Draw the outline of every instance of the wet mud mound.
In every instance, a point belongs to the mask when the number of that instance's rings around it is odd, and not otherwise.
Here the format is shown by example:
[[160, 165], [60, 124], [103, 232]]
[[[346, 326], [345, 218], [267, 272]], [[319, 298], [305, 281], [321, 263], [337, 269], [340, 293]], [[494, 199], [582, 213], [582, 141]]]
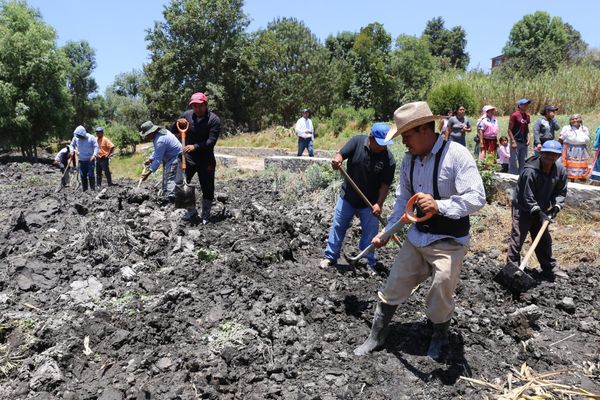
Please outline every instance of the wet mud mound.
[[[599, 362], [600, 311], [598, 300], [600, 277], [599, 263], [575, 266], [569, 270], [570, 279], [543, 283], [518, 298], [497, 286], [491, 279], [501, 266], [497, 249], [467, 256], [457, 292], [457, 310], [451, 326], [451, 352], [440, 364], [425, 356], [431, 330], [423, 314], [428, 281], [397, 311], [386, 347], [370, 356], [357, 359], [351, 351], [368, 336], [376, 292], [384, 277], [372, 277], [362, 269], [352, 270], [344, 265], [326, 272], [317, 267], [331, 221], [332, 197], [309, 192], [295, 203], [286, 202], [267, 176], [219, 183], [211, 224], [193, 227], [180, 222], [181, 212], [161, 206], [154, 192], [134, 189], [135, 182], [123, 182], [102, 192], [81, 193], [69, 188], [55, 193], [60, 174], [50, 166], [10, 164], [0, 166], [0, 399], [9, 399], [393, 399], [477, 399], [499, 395], [496, 390], [459, 379], [463, 376], [499, 383], [512, 369], [525, 363], [538, 372], [569, 370], [560, 376], [561, 383], [600, 393]], [[394, 249], [385, 249], [378, 254], [383, 267], [391, 265]], [[352, 253], [359, 232], [354, 227], [346, 249]]]

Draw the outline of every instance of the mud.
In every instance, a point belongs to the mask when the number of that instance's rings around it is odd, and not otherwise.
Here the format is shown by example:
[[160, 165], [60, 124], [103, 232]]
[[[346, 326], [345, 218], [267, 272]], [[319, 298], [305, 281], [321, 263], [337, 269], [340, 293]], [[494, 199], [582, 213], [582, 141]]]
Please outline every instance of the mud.
[[[367, 337], [375, 303], [375, 294], [384, 277], [371, 277], [364, 269], [352, 270], [343, 265], [328, 272], [317, 268], [330, 223], [333, 198], [307, 192], [295, 205], [285, 201], [267, 176], [218, 183], [212, 222], [204, 227], [181, 224], [181, 213], [161, 206], [151, 191], [133, 189], [135, 182], [123, 182], [102, 192], [79, 193], [70, 188], [54, 193], [60, 173], [45, 165], [24, 166], [15, 163], [0, 166], [0, 399], [8, 399], [356, 399], [479, 399], [499, 393], [458, 379], [462, 375], [494, 382], [525, 362], [539, 373], [567, 368], [574, 370], [561, 376], [561, 382], [600, 392], [599, 354], [600, 316], [598, 298], [600, 275], [598, 261], [569, 268], [570, 280], [544, 282], [517, 299], [491, 280], [501, 265], [496, 247], [485, 253], [469, 254], [463, 266], [451, 328], [451, 352], [442, 364], [425, 356], [431, 331], [423, 313], [428, 281], [397, 311], [386, 347], [368, 357], [356, 358], [351, 351]], [[382, 270], [391, 264], [393, 248], [379, 252]], [[352, 253], [359, 231], [354, 227], [346, 249]]]

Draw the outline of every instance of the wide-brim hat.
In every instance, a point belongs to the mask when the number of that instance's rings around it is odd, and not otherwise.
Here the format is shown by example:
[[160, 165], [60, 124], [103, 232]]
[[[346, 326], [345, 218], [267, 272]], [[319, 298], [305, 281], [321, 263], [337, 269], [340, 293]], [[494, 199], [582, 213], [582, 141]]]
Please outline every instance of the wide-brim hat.
[[431, 111], [427, 103], [428, 102], [420, 101], [405, 104], [394, 111], [394, 121], [395, 123], [387, 134], [385, 140], [389, 141], [393, 139], [397, 136], [414, 128], [438, 119], [444, 118], [444, 116], [434, 115]]
[[485, 105], [482, 109], [483, 114], [485, 114], [489, 111], [492, 110], [496, 110], [496, 107], [495, 107], [491, 105]]
[[150, 121], [146, 121], [141, 125], [139, 134], [143, 140], [145, 138], [149, 135], [161, 129], [160, 128], [159, 126], [155, 125]]

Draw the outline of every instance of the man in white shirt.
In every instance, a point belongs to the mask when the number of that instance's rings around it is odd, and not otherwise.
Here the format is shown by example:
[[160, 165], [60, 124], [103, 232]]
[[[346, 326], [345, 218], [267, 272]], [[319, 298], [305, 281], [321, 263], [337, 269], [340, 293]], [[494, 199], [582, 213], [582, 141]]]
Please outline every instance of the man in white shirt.
[[310, 157], [314, 157], [314, 130], [312, 122], [310, 118], [310, 110], [305, 108], [302, 112], [302, 116], [297, 122], [295, 126], [296, 133], [298, 137], [298, 151], [297, 156], [302, 156], [305, 148], [307, 149]]

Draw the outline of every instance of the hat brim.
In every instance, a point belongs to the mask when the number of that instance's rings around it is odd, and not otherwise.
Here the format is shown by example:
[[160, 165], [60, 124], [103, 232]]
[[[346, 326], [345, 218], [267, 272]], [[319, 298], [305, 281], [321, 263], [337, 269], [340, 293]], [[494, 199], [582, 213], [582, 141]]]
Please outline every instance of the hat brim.
[[205, 101], [197, 100], [191, 100], [189, 103], [189, 105], [196, 104], [201, 104], [206, 103]]
[[149, 135], [156, 132], [156, 131], [160, 130], [160, 127], [156, 125], [153, 125], [152, 128], [151, 128], [145, 132], [141, 131], [139, 133], [142, 138], [146, 138]]
[[386, 142], [391, 141], [396, 137], [401, 134], [421, 125], [437, 120], [444, 118], [446, 116], [433, 115], [425, 116], [411, 121], [407, 123], [400, 127], [395, 124], [393, 124], [390, 130], [387, 134], [385, 140]]
[[552, 153], [560, 155], [562, 155], [563, 152], [561, 148], [561, 150], [556, 149], [542, 149], [541, 148], [540, 153]]
[[393, 144], [394, 142], [391, 140], [387, 140], [387, 136], [386, 138], [377, 138], [373, 137], [377, 143], [378, 145], [383, 146], [388, 146]]

